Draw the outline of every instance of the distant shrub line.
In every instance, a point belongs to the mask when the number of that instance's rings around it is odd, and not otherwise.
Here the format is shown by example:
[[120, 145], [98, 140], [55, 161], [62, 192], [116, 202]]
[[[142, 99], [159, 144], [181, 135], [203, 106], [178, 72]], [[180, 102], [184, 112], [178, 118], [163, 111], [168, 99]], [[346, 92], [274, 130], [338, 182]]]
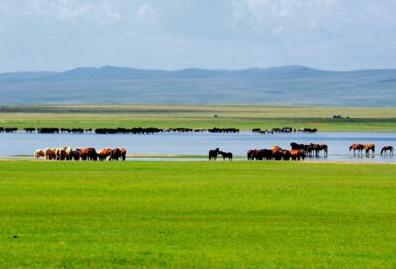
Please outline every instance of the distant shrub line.
[[[172, 128], [164, 129], [152, 127], [144, 128], [140, 127], [128, 128], [98, 128], [94, 129], [90, 128], [86, 129], [80, 128], [25, 128], [21, 129], [14, 127], [0, 127], [0, 133], [13, 133], [18, 131], [22, 131], [28, 133], [51, 134], [67, 133], [72, 134], [94, 133], [97, 134], [145, 134], [168, 133], [201, 133], [205, 132], [212, 133], [239, 133], [241, 129], [233, 128], [216, 128], [203, 129], [181, 128]], [[259, 128], [252, 129], [252, 133], [263, 134], [286, 133], [299, 132], [314, 133], [318, 131], [317, 129], [307, 128], [296, 129], [291, 127], [284, 127], [282, 128], [275, 128], [263, 130]]]

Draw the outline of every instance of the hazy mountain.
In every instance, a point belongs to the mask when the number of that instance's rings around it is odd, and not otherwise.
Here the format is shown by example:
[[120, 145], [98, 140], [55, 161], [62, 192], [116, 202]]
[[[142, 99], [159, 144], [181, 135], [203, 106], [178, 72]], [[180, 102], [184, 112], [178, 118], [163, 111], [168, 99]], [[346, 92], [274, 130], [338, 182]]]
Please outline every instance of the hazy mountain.
[[187, 104], [236, 104], [240, 103], [269, 104], [300, 104], [323, 105], [378, 106], [396, 106], [396, 69], [368, 70], [362, 70], [343, 72], [318, 70], [300, 66], [289, 66], [260, 69], [228, 70], [185, 69], [176, 71], [154, 70], [146, 70], [121, 67], [105, 66], [98, 68], [81, 67], [63, 72], [32, 72], [6, 73], [0, 74], [0, 105], [28, 104], [77, 103], [164, 103]]

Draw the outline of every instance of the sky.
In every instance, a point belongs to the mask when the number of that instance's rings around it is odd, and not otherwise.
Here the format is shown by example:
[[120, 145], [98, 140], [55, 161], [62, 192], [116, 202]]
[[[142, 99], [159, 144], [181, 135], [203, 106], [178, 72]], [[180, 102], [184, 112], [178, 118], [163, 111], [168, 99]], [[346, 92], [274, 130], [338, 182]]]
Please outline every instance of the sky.
[[0, 0], [0, 72], [52, 70], [57, 71], [83, 66], [96, 66], [111, 65], [153, 69], [167, 69], [171, 70], [185, 68], [236, 69], [290, 65], [300, 65], [329, 70], [346, 70], [396, 67], [396, 0], [377, 0], [373, 1], [357, 0]]

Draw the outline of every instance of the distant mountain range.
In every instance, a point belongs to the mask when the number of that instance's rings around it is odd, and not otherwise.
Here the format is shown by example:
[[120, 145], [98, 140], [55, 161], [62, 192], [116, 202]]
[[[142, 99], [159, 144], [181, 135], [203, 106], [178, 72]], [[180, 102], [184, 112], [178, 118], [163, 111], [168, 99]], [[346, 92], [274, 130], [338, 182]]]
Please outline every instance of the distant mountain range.
[[155, 70], [146, 70], [131, 68], [108, 66], [97, 68], [82, 67], [63, 72], [28, 72], [6, 73], [0, 74], [0, 105], [37, 104], [85, 104], [100, 103], [115, 104], [126, 103], [159, 104], [256, 104], [289, 105], [386, 106], [396, 106], [396, 69], [359, 70], [355, 71], [327, 71], [314, 69], [302, 66], [288, 66], [259, 69], [228, 70], [186, 69], [173, 71]]

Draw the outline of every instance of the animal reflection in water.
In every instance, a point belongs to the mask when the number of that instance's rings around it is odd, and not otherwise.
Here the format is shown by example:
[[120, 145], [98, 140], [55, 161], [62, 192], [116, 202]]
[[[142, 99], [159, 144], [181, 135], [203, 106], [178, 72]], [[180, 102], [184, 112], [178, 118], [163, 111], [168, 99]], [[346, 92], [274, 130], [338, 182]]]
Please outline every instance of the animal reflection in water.
[[393, 155], [394, 148], [391, 146], [384, 146], [381, 151], [381, 156], [387, 156], [392, 157]]
[[218, 148], [217, 148], [209, 151], [209, 160], [213, 160], [214, 161], [216, 160], [218, 155], [221, 155], [224, 161], [227, 159], [230, 161], [232, 161], [233, 155], [231, 152], [226, 152], [222, 151]]

